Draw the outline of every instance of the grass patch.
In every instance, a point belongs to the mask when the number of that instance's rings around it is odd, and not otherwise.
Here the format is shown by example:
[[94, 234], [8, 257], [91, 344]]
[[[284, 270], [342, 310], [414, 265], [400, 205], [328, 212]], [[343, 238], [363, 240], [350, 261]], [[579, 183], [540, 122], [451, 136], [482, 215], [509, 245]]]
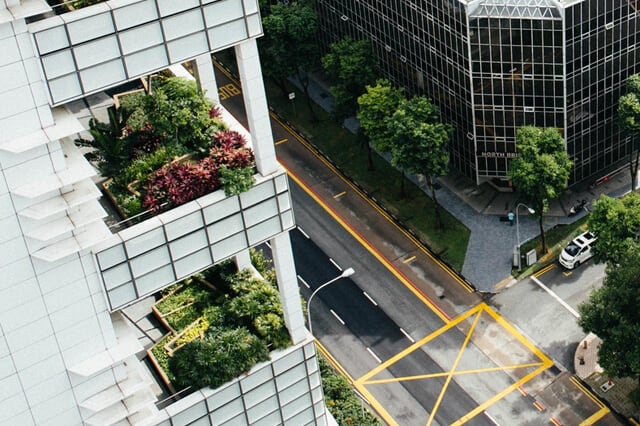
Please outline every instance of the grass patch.
[[519, 275], [516, 268], [512, 271], [514, 276], [521, 278], [529, 275], [556, 261], [562, 250], [574, 237], [584, 232], [588, 229], [588, 214], [573, 223], [565, 225], [558, 225], [545, 232], [547, 247], [547, 253], [542, 254], [542, 245], [540, 236], [528, 241], [521, 246], [521, 253], [526, 254], [529, 250], [535, 249], [539, 260], [533, 266], [523, 269]]
[[408, 227], [413, 230], [427, 246], [458, 272], [462, 270], [470, 233], [466, 227], [443, 209], [441, 209], [444, 229], [438, 229], [435, 222], [434, 203], [422, 190], [409, 181], [405, 180], [406, 196], [402, 197], [400, 191], [402, 175], [384, 160], [373, 152], [373, 170], [369, 166], [366, 147], [354, 134], [337, 124], [331, 116], [317, 105], [313, 105], [311, 111], [305, 97], [304, 93], [292, 87], [289, 92], [296, 92], [295, 104], [273, 84], [267, 80], [265, 83], [271, 107], [294, 126], [301, 133], [334, 162], [349, 178], [356, 182]]

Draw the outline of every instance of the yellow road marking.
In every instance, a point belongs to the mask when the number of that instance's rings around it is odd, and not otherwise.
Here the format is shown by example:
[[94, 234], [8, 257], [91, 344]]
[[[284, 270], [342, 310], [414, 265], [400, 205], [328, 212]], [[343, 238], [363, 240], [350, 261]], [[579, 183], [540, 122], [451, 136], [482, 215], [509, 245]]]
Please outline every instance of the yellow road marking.
[[[534, 363], [523, 364], [493, 367], [468, 370], [459, 370], [454, 372], [453, 375], [455, 376], [471, 374], [477, 374], [489, 372], [512, 370], [523, 368], [536, 367], [543, 365], [541, 361]], [[434, 373], [412, 376], [395, 377], [390, 379], [370, 380], [366, 382], [367, 385], [374, 384], [379, 384], [426, 379], [442, 377], [449, 375], [451, 372], [441, 372], [437, 373]]]
[[549, 271], [555, 268], [557, 266], [553, 263], [548, 265], [534, 274], [534, 276], [539, 277]]
[[563, 275], [567, 277], [571, 276], [573, 272], [571, 271], [565, 271], [564, 273], [563, 271]]
[[533, 404], [539, 411], [544, 411], [545, 409], [545, 408], [542, 404], [537, 401], [534, 401]]
[[522, 387], [518, 387], [518, 391], [524, 396], [528, 396], [528, 392], [523, 388]]
[[445, 323], [449, 323], [450, 319], [441, 309], [425, 296], [413, 285], [409, 281], [405, 276], [399, 272], [395, 266], [380, 253], [365, 239], [335, 212], [305, 183], [293, 172], [284, 165], [283, 165], [287, 171], [290, 178], [294, 181], [350, 234], [355, 239], [380, 262], [407, 288], [435, 314]]
[[403, 264], [406, 264], [416, 259], [416, 255], [412, 256], [402, 261]]
[[479, 320], [480, 316], [478, 313], [473, 321], [471, 326], [466, 336], [464, 341], [459, 350], [451, 369], [448, 373], [447, 377], [433, 408], [432, 408], [430, 416], [427, 422], [427, 425], [431, 425], [436, 413], [452, 379], [453, 379], [453, 374], [456, 370], [458, 365], [467, 346], [473, 332]]
[[636, 426], [640, 426], [640, 422], [639, 424], [635, 419], [631, 418], [628, 418], [628, 419], [632, 424]]
[[288, 141], [288, 139], [286, 138], [284, 138], [274, 142], [275, 145], [279, 145]]
[[606, 407], [604, 407], [582, 422], [581, 421], [580, 426], [587, 426], [595, 424], [595, 423], [610, 412], [610, 410]]
[[[336, 175], [348, 185], [390, 223], [406, 237], [412, 241], [421, 251], [469, 292], [473, 293], [475, 290], [463, 280], [447, 265], [437, 258], [428, 250], [424, 247], [422, 243], [400, 226], [382, 209], [357, 187], [344, 177], [334, 166], [321, 156], [317, 154], [316, 150], [311, 146], [294, 130], [280, 120], [276, 114], [270, 111], [270, 116], [292, 135], [299, 142], [304, 146], [318, 159]], [[214, 65], [228, 78], [240, 86], [240, 83], [223, 67], [214, 60]]]
[[607, 407], [600, 400], [600, 399], [584, 386], [574, 377], [571, 377], [570, 380], [575, 386], [595, 403], [600, 407]]
[[557, 426], [562, 426], [562, 423], [553, 417], [550, 418], [552, 419], [550, 419], [553, 424]]
[[338, 362], [331, 354], [321, 343], [319, 340], [315, 339], [315, 344], [317, 348], [332, 366], [351, 383], [353, 383], [353, 378], [349, 374]]
[[333, 196], [334, 199], [337, 199], [345, 195], [346, 193], [346, 191], [343, 191]]

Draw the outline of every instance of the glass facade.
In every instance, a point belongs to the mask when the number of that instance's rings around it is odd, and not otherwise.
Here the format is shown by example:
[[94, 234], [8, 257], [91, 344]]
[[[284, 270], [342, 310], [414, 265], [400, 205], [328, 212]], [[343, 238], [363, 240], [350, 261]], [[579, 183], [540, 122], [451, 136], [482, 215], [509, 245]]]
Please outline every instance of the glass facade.
[[573, 2], [544, 0], [483, 0], [475, 1], [453, 0], [386, 0], [366, 1], [316, 0], [325, 45], [345, 35], [372, 40], [374, 49], [379, 58], [383, 75], [412, 94], [423, 94], [431, 98], [441, 107], [443, 118], [456, 127], [451, 150], [451, 166], [478, 183], [493, 178], [506, 178], [509, 159], [517, 155], [515, 144], [515, 129], [524, 125], [559, 128], [565, 137], [568, 151], [575, 163], [571, 184], [606, 171], [624, 159], [631, 146], [617, 128], [615, 112], [626, 78], [636, 70], [636, 45], [637, 1], [586, 0]]

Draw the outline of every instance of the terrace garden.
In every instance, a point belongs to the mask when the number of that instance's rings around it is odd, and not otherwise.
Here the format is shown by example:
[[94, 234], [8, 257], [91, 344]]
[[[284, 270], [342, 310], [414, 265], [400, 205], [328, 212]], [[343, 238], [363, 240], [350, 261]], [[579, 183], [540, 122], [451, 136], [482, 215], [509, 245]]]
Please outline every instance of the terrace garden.
[[270, 265], [259, 252], [251, 250], [252, 261], [262, 276], [250, 270], [237, 271], [234, 262], [226, 261], [162, 291], [162, 298], [155, 303], [153, 311], [169, 332], [148, 351], [154, 365], [159, 368], [161, 377], [173, 392], [189, 387], [196, 389], [208, 386], [215, 388], [251, 369], [256, 363], [268, 360], [270, 351], [290, 346], [290, 338], [285, 325], [274, 273]]
[[118, 106], [109, 109], [109, 123], [104, 123], [91, 118], [88, 129], [93, 139], [77, 139], [76, 144], [90, 149], [86, 157], [94, 163], [104, 177], [109, 177], [104, 186], [123, 218], [135, 216], [147, 211], [156, 212], [167, 210], [195, 199], [221, 188], [225, 190], [226, 196], [235, 195], [250, 189], [254, 183], [255, 163], [253, 151], [247, 144], [246, 138], [237, 130], [231, 129], [221, 118], [221, 111], [208, 100], [197, 88], [195, 82], [180, 77], [162, 76], [153, 79], [153, 90], [150, 94], [143, 89], [118, 96]]

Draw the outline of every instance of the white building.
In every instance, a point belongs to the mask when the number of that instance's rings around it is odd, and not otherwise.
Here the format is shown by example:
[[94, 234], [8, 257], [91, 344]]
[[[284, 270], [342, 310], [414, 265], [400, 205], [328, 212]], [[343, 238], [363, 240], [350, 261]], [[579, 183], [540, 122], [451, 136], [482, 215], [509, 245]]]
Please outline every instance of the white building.
[[[0, 425], [158, 424], [163, 425], [326, 424], [328, 415], [325, 409], [313, 341], [304, 326], [288, 231], [295, 226], [286, 175], [276, 160], [256, 43], [262, 32], [257, 0], [113, 0], [62, 15], [45, 14], [51, 10], [44, 0], [2, 0], [0, 8], [0, 254]], [[178, 63], [195, 59], [201, 86], [212, 96], [217, 93], [210, 53], [231, 46], [235, 47], [258, 171], [256, 187], [240, 196], [226, 198], [222, 192], [215, 192], [113, 235], [103, 221], [105, 214], [97, 200], [101, 195], [92, 180], [95, 171], [74, 146], [73, 140], [82, 127], [65, 104]], [[285, 317], [294, 346], [273, 354], [270, 362], [259, 364], [248, 374], [215, 390], [202, 389], [159, 411], [147, 376], [135, 355], [141, 347], [119, 310], [181, 279], [232, 256], [241, 267], [249, 262], [248, 248], [267, 240], [271, 243]]]

